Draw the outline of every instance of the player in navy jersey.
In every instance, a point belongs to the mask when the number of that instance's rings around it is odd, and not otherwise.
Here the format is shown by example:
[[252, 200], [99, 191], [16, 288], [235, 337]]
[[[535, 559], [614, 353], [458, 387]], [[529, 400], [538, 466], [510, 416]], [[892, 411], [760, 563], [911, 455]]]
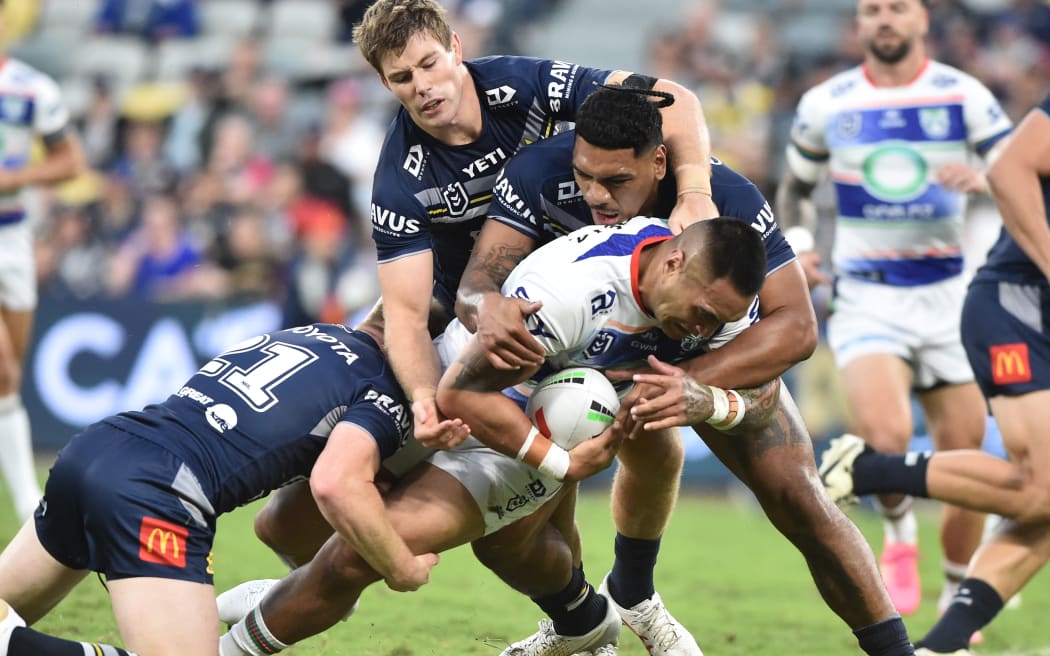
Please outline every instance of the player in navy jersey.
[[874, 452], [857, 436], [841, 437], [822, 464], [822, 474], [833, 497], [842, 500], [861, 493], [908, 493], [933, 498], [975, 510], [997, 513], [1009, 519], [976, 553], [943, 616], [919, 643], [917, 654], [967, 656], [971, 635], [994, 619], [1006, 600], [1019, 591], [1050, 559], [1050, 488], [1045, 465], [1050, 459], [1050, 443], [1044, 435], [1050, 416], [1050, 213], [1050, 95], [1025, 118], [987, 173], [1005, 227], [969, 286], [962, 314], [962, 340], [978, 383], [1001, 430], [1009, 461], [975, 450], [900, 455]]
[[355, 545], [394, 590], [413, 590], [426, 583], [438, 557], [432, 553], [414, 554], [390, 524], [374, 481], [382, 460], [399, 451], [412, 434], [409, 406], [381, 351], [382, 331], [367, 324], [357, 331], [331, 324], [314, 324], [251, 338], [207, 362], [188, 382], [163, 403], [105, 418], [74, 437], [53, 465], [40, 506], [0, 556], [0, 640], [0, 654], [47, 656], [90, 653], [125, 654], [124, 650], [62, 640], [25, 628], [15, 611], [32, 624], [46, 614], [92, 570], [104, 575], [124, 644], [133, 654], [215, 654], [219, 647], [211, 552], [217, 516], [308, 475], [320, 509], [342, 537]]
[[[660, 116], [648, 98], [631, 90], [608, 88], [589, 96], [577, 116], [576, 130], [521, 149], [501, 171], [493, 204], [460, 289], [457, 311], [469, 328], [475, 327], [494, 367], [526, 366], [518, 354], [536, 342], [522, 327], [513, 300], [499, 296], [499, 287], [514, 265], [535, 248], [561, 234], [592, 223], [613, 224], [638, 214], [667, 216], [678, 191], [660, 140]], [[660, 345], [655, 352], [663, 358], [679, 362], [699, 382], [731, 387], [746, 387], [772, 380], [811, 353], [816, 341], [815, 319], [802, 271], [776, 225], [767, 202], [752, 182], [718, 161], [712, 161], [712, 195], [720, 213], [751, 225], [763, 237], [767, 256], [767, 278], [759, 295], [761, 320], [719, 349], [710, 349], [704, 340], [693, 340], [688, 349]], [[713, 427], [703, 425], [697, 430], [715, 453], [757, 493], [773, 522], [787, 535], [814, 534], [813, 540], [798, 542], [820, 586], [875, 591], [883, 586], [865, 559], [848, 568], [822, 566], [828, 549], [843, 563], [855, 563], [857, 554], [871, 554], [865, 542], [845, 527], [817, 536], [816, 528], [827, 509], [811, 482], [798, 482], [790, 472], [813, 471], [813, 456], [807, 432], [786, 393], [777, 410], [778, 422], [752, 430], [753, 442], [770, 446], [748, 451]], [[660, 600], [653, 587], [652, 572], [661, 534], [673, 505], [683, 458], [676, 431], [662, 431], [626, 442], [619, 451], [620, 466], [613, 487], [614, 518], [617, 524], [616, 561], [606, 583], [628, 626], [641, 625], [647, 615], [656, 614], [674, 621], [664, 610], [653, 613]], [[886, 619], [885, 615], [853, 613], [856, 602], [851, 594], [828, 598], [830, 606], [856, 629]], [[675, 646], [656, 646], [654, 654], [692, 654], [700, 650], [683, 629]]]
[[459, 37], [451, 31], [445, 11], [435, 0], [379, 0], [370, 7], [353, 34], [364, 56], [402, 105], [389, 130], [376, 171], [371, 212], [391, 363], [414, 408], [416, 438], [433, 447], [467, 433], [459, 420], [441, 420], [432, 401], [440, 371], [427, 328], [431, 295], [444, 302], [451, 318], [454, 295], [477, 233], [484, 220], [498, 169], [520, 146], [552, 135], [557, 120], [572, 120], [579, 105], [600, 83], [626, 81], [673, 92], [681, 99], [667, 112], [668, 144], [692, 193], [684, 195], [675, 221], [716, 215], [710, 197], [707, 133], [699, 103], [693, 93], [674, 83], [618, 71], [599, 70], [556, 61], [500, 56], [464, 62]]

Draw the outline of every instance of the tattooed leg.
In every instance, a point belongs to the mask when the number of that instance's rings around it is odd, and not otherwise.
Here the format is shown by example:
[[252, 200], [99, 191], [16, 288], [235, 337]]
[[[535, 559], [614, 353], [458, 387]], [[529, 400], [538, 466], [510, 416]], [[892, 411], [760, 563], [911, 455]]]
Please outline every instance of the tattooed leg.
[[830, 501], [819, 480], [809, 435], [786, 388], [782, 389], [773, 421], [760, 430], [726, 435], [706, 425], [694, 427], [711, 449], [755, 494], [772, 524], [797, 547], [806, 560], [818, 589], [830, 608], [854, 630], [890, 618], [895, 611], [886, 593], [870, 547], [855, 525]]

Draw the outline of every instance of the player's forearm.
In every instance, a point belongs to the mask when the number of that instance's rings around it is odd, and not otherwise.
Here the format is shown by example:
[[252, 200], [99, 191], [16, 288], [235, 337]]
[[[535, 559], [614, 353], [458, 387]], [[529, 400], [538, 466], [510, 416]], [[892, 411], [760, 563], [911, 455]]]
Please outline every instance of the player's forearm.
[[761, 321], [743, 331], [726, 345], [682, 363], [683, 368], [699, 382], [726, 388], [755, 387], [777, 378], [793, 366], [811, 356], [816, 347], [818, 339], [816, 319], [809, 305], [800, 308], [786, 307], [764, 316]]
[[780, 379], [776, 378], [763, 384], [748, 388], [734, 388], [743, 401], [745, 411], [742, 419], [733, 427], [719, 430], [728, 434], [751, 434], [768, 426], [776, 416], [779, 402]]
[[677, 184], [679, 190], [698, 188], [710, 191], [710, 158], [711, 154], [710, 137], [700, 101], [695, 94], [683, 86], [670, 80], [660, 79], [653, 88], [656, 90], [674, 94], [675, 102], [662, 110], [664, 140], [674, 164]]
[[400, 570], [412, 561], [414, 554], [388, 520], [383, 501], [374, 482], [354, 479], [349, 481], [341, 481], [336, 485], [319, 488], [312, 485], [312, 490], [322, 515], [343, 539], [384, 579], [398, 578]]
[[434, 393], [441, 375], [440, 362], [424, 322], [421, 326], [414, 323], [395, 321], [389, 318], [386, 324], [385, 341], [387, 356], [393, 370], [404, 391], [414, 401]]
[[15, 176], [16, 186], [46, 185], [60, 182], [74, 178], [86, 169], [83, 153], [78, 141], [72, 137], [67, 137], [61, 148], [49, 151], [43, 161], [31, 164], [11, 172]]
[[789, 172], [786, 172], [776, 191], [774, 212], [778, 225], [785, 231], [798, 225], [812, 232], [816, 229], [817, 218], [815, 210], [810, 198], [815, 185], [801, 181]]
[[1005, 227], [1024, 252], [1050, 280], [1050, 227], [1044, 214], [1044, 205], [1041, 190], [1036, 172], [1018, 163], [1000, 159], [989, 174], [989, 180]]
[[483, 231], [459, 284], [455, 308], [457, 317], [471, 332], [476, 332], [481, 306], [487, 297], [500, 295], [501, 287], [511, 272], [532, 250], [532, 241], [524, 238], [520, 233], [503, 228], [491, 218]]

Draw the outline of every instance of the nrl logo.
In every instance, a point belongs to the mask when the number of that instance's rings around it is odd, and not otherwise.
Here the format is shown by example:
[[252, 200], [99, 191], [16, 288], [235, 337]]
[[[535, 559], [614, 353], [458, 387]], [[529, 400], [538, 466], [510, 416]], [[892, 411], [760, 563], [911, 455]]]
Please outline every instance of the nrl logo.
[[837, 130], [842, 139], [851, 139], [855, 137], [860, 133], [862, 125], [862, 115], [858, 112], [849, 112], [839, 115], [837, 122]]
[[442, 193], [445, 202], [451, 216], [456, 217], [462, 216], [467, 210], [469, 203], [469, 197], [461, 182], [456, 182], [446, 185]]

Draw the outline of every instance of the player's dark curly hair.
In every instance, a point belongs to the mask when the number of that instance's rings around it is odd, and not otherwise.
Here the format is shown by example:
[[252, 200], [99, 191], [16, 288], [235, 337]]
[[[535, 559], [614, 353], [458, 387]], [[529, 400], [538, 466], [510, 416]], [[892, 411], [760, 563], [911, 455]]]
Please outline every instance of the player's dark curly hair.
[[[614, 85], [603, 85], [583, 102], [576, 116], [576, 134], [590, 144], [602, 149], [615, 150], [631, 148], [637, 157], [651, 150], [662, 142], [662, 118], [658, 108], [674, 103], [673, 95], [665, 92]], [[660, 99], [654, 103], [653, 98]]]
[[702, 250], [702, 265], [709, 267], [714, 278], [726, 278], [741, 295], [750, 296], [758, 293], [765, 279], [767, 260], [765, 249], [761, 234], [745, 222], [730, 217], [720, 217], [713, 219], [699, 221], [689, 226], [674, 239], [679, 240], [679, 246], [687, 255]]

